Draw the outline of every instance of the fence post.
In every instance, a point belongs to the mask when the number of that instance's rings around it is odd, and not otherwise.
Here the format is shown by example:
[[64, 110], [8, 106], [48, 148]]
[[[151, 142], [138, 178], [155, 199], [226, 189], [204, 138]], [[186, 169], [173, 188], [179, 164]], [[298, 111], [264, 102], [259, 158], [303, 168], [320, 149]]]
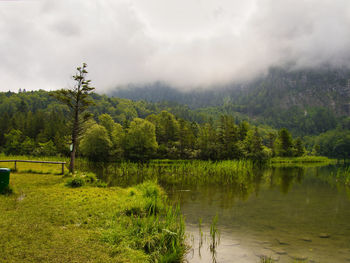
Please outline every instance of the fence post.
[[64, 175], [64, 163], [62, 163], [62, 175]]
[[14, 163], [15, 165], [15, 169], [13, 170], [17, 171], [17, 165], [16, 167], [17, 161], [15, 159]]

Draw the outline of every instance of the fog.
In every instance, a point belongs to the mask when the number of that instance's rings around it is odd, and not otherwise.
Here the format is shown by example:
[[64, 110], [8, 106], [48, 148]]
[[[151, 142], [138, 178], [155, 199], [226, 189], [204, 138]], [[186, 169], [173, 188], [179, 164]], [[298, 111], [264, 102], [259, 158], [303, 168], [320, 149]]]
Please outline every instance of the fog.
[[1, 0], [0, 5], [0, 91], [24, 89], [29, 90], [43, 89], [48, 90], [71, 87], [73, 83], [71, 76], [75, 72], [75, 68], [84, 62], [88, 64], [89, 77], [98, 92], [105, 92], [117, 86], [133, 83], [138, 84], [161, 81], [182, 89], [187, 89], [248, 80], [266, 72], [270, 66], [287, 66], [291, 69], [299, 69], [305, 67], [316, 67], [325, 64], [336, 67], [350, 66], [350, 0], [245, 0], [223, 0], [219, 1], [205, 0], [106, 0], [94, 1], [72, 0], [17, 0], [7, 1]]

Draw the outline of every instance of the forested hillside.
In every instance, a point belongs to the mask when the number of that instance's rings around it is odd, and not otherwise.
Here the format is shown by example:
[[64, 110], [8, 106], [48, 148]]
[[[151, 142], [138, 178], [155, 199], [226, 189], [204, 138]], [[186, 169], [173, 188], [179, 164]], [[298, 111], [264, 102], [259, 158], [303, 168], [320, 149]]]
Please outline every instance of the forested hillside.
[[[146, 160], [152, 158], [190, 159], [211, 159], [211, 160], [248, 158], [257, 161], [263, 161], [273, 156], [300, 156], [304, 154], [305, 150], [300, 139], [293, 140], [287, 129], [283, 129], [279, 132], [267, 126], [256, 126], [229, 115], [221, 115], [207, 121], [198, 122], [193, 119], [200, 119], [202, 115], [192, 111], [186, 106], [157, 103], [157, 104], [141, 101], [134, 101], [92, 94], [94, 104], [89, 109], [93, 116], [86, 125], [84, 134], [81, 138], [80, 154], [95, 160], [121, 159], [136, 160]], [[67, 106], [59, 103], [49, 92], [37, 91], [38, 92], [0, 93], [0, 150], [6, 154], [45, 155], [69, 154], [71, 121]]]
[[[143, 86], [129, 86], [115, 90], [112, 94], [121, 97], [136, 100], [142, 99], [155, 102], [162, 101], [171, 101], [186, 104], [200, 112], [206, 113], [217, 112], [246, 116], [260, 123], [267, 124], [279, 129], [285, 127], [291, 130], [294, 134], [302, 136], [319, 134], [335, 128], [343, 116], [348, 116], [350, 111], [350, 71], [346, 69], [332, 69], [325, 67], [319, 69], [291, 71], [280, 68], [271, 68], [266, 76], [261, 77], [249, 82], [215, 87], [205, 90], [181, 91], [160, 83]], [[210, 106], [210, 110], [206, 109]]]
[[[151, 158], [192, 159], [235, 159], [248, 158], [261, 161], [272, 156], [300, 156], [304, 154], [323, 155], [345, 159], [350, 153], [350, 117], [338, 117], [336, 113], [321, 107], [312, 107], [306, 114], [299, 109], [291, 108], [287, 111], [284, 120], [270, 115], [272, 120], [281, 125], [267, 125], [268, 121], [253, 117], [238, 111], [227, 101], [222, 107], [206, 107], [195, 109], [173, 102], [161, 102], [153, 103], [142, 100], [138, 101], [96, 94], [91, 94], [94, 104], [88, 108], [93, 117], [88, 123], [85, 134], [81, 139], [80, 154], [96, 159], [106, 159], [111, 158], [137, 160], [143, 160]], [[68, 107], [60, 103], [47, 91], [21, 92], [16, 93], [12, 92], [0, 93], [0, 151], [9, 154], [44, 155], [69, 154], [70, 134], [71, 121], [68, 116]], [[280, 110], [276, 110], [275, 114], [282, 114]], [[298, 111], [303, 118], [298, 119]], [[303, 126], [306, 122], [310, 126]], [[90, 148], [93, 144], [97, 148]]]

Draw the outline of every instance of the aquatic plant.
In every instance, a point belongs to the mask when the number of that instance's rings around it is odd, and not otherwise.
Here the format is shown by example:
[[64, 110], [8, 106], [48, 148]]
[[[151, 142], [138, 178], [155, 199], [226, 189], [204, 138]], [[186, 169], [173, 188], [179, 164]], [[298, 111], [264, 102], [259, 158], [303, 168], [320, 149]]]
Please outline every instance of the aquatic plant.
[[210, 236], [211, 240], [210, 245], [210, 249], [211, 251], [215, 251], [217, 246], [219, 245], [220, 241], [220, 233], [217, 226], [218, 220], [218, 216], [216, 213], [216, 215], [213, 219], [210, 228]]
[[341, 167], [337, 169], [336, 173], [332, 173], [332, 174], [336, 179], [337, 181], [342, 183], [346, 185], [346, 186], [350, 186], [350, 167], [348, 166], [346, 167]]
[[271, 263], [275, 262], [271, 257], [265, 256], [261, 256], [260, 259], [260, 263]]
[[195, 161], [172, 161], [164, 162], [154, 161], [142, 164], [140, 163], [125, 162], [101, 165], [96, 164], [98, 168], [90, 167], [94, 172], [99, 173], [99, 177], [102, 178], [110, 184], [115, 184], [125, 186], [140, 183], [146, 180], [158, 180], [159, 183], [169, 185], [173, 185], [192, 184], [201, 185], [209, 183], [214, 184], [220, 184], [224, 183], [229, 184], [239, 184], [243, 183], [247, 180], [251, 179], [254, 173], [254, 167], [252, 161], [241, 160], [219, 161], [217, 162], [193, 160]]

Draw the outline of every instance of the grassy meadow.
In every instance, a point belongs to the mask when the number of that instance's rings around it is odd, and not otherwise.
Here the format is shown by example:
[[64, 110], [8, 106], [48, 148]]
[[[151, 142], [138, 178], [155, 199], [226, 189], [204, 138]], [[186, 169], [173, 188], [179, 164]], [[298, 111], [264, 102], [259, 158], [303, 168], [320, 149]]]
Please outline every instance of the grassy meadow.
[[[181, 262], [186, 250], [184, 228], [184, 224], [178, 208], [173, 208], [168, 205], [164, 192], [156, 183], [148, 182], [129, 188], [109, 187], [97, 187], [87, 182], [85, 186], [73, 188], [67, 186], [67, 178], [41, 170], [37, 167], [23, 167], [18, 172], [11, 173], [10, 184], [14, 191], [12, 195], [0, 195], [0, 262]], [[33, 169], [40, 173], [26, 173], [22, 169]], [[45, 169], [55, 169], [46, 167]]]

